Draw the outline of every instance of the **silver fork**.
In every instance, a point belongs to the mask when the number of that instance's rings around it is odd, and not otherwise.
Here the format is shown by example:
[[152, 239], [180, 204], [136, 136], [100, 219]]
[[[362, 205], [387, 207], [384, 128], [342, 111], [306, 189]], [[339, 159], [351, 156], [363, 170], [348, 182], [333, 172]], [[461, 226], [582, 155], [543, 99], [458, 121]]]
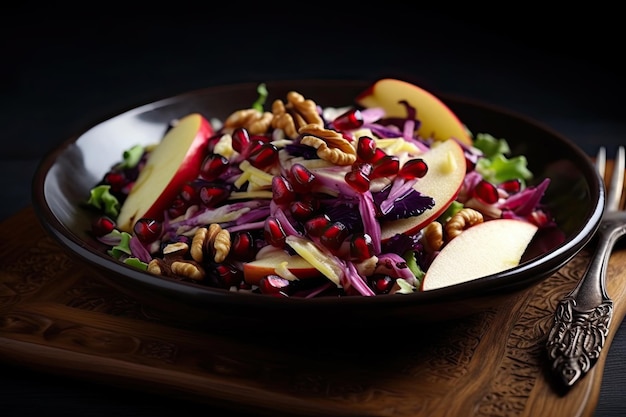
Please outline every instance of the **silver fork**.
[[[626, 211], [620, 208], [620, 202], [624, 193], [624, 175], [626, 159], [624, 146], [619, 146], [608, 191], [605, 211], [597, 232], [597, 244], [588, 267], [579, 283], [557, 306], [552, 327], [549, 333], [547, 343], [547, 351], [551, 361], [552, 369], [566, 387], [571, 387], [587, 373], [596, 363], [607, 337], [613, 313], [613, 301], [606, 293], [606, 278], [609, 259], [616, 241], [626, 233]], [[601, 147], [596, 158], [595, 167], [604, 179], [607, 149]]]

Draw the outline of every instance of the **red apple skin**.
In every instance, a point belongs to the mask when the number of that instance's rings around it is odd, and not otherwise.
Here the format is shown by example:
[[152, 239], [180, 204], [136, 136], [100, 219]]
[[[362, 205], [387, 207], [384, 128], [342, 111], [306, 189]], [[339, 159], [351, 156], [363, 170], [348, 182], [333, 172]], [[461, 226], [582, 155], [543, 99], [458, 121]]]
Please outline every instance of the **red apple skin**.
[[280, 249], [267, 248], [270, 250], [262, 250], [258, 255], [256, 260], [245, 263], [243, 267], [244, 279], [246, 283], [253, 285], [258, 285], [260, 280], [264, 277], [270, 274], [276, 274], [275, 267], [284, 261], [288, 262], [290, 272], [300, 279], [306, 279], [320, 277], [321, 275], [319, 271], [298, 255], [291, 255]]
[[[183, 184], [198, 177], [203, 160], [206, 155], [208, 140], [213, 134], [213, 130], [209, 121], [199, 113], [192, 113], [179, 120], [178, 124], [169, 130], [161, 141], [153, 151], [123, 205], [118, 216], [117, 225], [119, 229], [130, 233], [136, 221], [141, 218], [149, 218], [161, 221], [164, 217], [164, 212], [180, 191]], [[170, 150], [176, 145], [173, 141], [180, 139], [181, 131], [183, 135], [187, 135], [189, 131], [193, 131], [193, 139], [182, 138], [188, 143], [186, 151], [176, 170], [166, 184], [149, 184], [150, 187], [162, 187], [162, 191], [145, 211], [141, 210], [136, 211], [128, 205], [134, 204], [134, 200], [138, 199], [139, 190], [143, 185], [148, 184], [149, 178], [158, 167], [151, 164], [153, 157], [159, 150], [167, 152], [168, 146]], [[147, 190], [141, 190], [144, 194]]]
[[[405, 115], [404, 107], [398, 103], [402, 100], [406, 100], [417, 109], [417, 115], [421, 122], [418, 131], [424, 138], [433, 135], [435, 140], [447, 140], [452, 137], [468, 145], [472, 145], [472, 140], [463, 124], [452, 110], [435, 95], [420, 87], [405, 81], [389, 78], [383, 78], [374, 83], [356, 97], [355, 102], [364, 107], [383, 107], [389, 117], [400, 117]], [[420, 117], [423, 113], [427, 116]]]
[[194, 180], [199, 176], [201, 165], [206, 155], [208, 140], [214, 133], [209, 121], [199, 114], [193, 114], [187, 117], [197, 118], [199, 123], [196, 135], [186, 154], [185, 158], [180, 165], [178, 170], [163, 192], [148, 210], [143, 217], [154, 218], [162, 221], [164, 212], [180, 191], [182, 186], [187, 182]]

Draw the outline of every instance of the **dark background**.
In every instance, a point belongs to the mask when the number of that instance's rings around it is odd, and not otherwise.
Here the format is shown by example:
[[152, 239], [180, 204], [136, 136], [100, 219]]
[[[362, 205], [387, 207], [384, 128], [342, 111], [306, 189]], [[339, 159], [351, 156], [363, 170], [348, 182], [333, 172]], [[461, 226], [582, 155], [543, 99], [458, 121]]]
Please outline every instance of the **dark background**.
[[[25, 2], [15, 6], [3, 6], [0, 16], [0, 188], [3, 194], [0, 219], [4, 219], [30, 204], [30, 181], [40, 158], [62, 141], [97, 121], [131, 107], [190, 90], [226, 83], [311, 78], [372, 80], [387, 76], [406, 79], [434, 92], [470, 97], [526, 114], [574, 141], [591, 156], [601, 144], [608, 145], [610, 158], [618, 144], [626, 144], [624, 39], [618, 11], [593, 9], [548, 12], [511, 5], [505, 10], [461, 10], [454, 6], [426, 10], [387, 1], [372, 5], [357, 3], [221, 4], [219, 8], [180, 3], [161, 5], [132, 6], [100, 3], [68, 10]], [[70, 416], [163, 416], [178, 413], [187, 403], [124, 391], [0, 364], [0, 414], [8, 416], [48, 413]], [[626, 330], [620, 330], [610, 350], [596, 416], [626, 415], [626, 401], [621, 400], [626, 372]]]
[[[217, 84], [299, 78], [356, 78], [370, 80], [384, 76], [404, 78], [432, 91], [466, 96], [497, 104], [533, 117], [575, 140], [586, 150], [594, 153], [598, 143], [622, 140], [611, 136], [624, 128], [623, 40], [615, 11], [547, 14], [534, 10], [468, 12], [456, 10], [423, 10], [385, 2], [385, 9], [356, 4], [347, 8], [338, 3], [312, 3], [303, 12], [284, 7], [224, 5], [219, 13], [208, 7], [174, 4], [164, 8], [114, 5], [77, 15], [75, 10], [59, 10], [57, 6], [44, 8], [26, 3], [5, 9], [0, 18], [0, 95], [0, 129], [4, 162], [0, 176], [31, 175], [34, 161], [62, 140], [93, 122], [116, 112], [169, 95]], [[29, 191], [22, 182], [8, 181], [9, 192], [23, 201], [29, 201]], [[11, 212], [5, 205], [0, 212], [4, 217]]]

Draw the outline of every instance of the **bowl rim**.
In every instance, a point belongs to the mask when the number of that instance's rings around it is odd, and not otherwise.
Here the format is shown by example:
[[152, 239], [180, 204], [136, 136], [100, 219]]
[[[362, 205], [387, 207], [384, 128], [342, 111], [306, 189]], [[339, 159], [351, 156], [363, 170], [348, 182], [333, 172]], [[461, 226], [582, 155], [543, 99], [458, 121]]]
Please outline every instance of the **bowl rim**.
[[[155, 276], [119, 262], [85, 244], [83, 240], [61, 223], [46, 200], [45, 191], [46, 180], [58, 157], [83, 136], [90, 129], [110, 119], [138, 114], [192, 97], [237, 89], [256, 89], [258, 83], [244, 82], [204, 87], [161, 98], [133, 107], [129, 106], [112, 115], [96, 118], [84, 128], [55, 146], [42, 157], [36, 167], [31, 183], [31, 199], [36, 216], [44, 229], [68, 250], [77, 255], [82, 261], [106, 274], [107, 271], [130, 278], [136, 284], [158, 291], [173, 291], [173, 294], [192, 302], [201, 304], [209, 300], [213, 303], [233, 305], [257, 305], [281, 307], [287, 305], [310, 307], [318, 306], [389, 305], [399, 306], [409, 304], [436, 304], [442, 301], [471, 299], [503, 291], [514, 291], [540, 281], [540, 276], [553, 273], [571, 259], [592, 239], [604, 213], [606, 196], [603, 180], [593, 165], [591, 159], [572, 141], [555, 130], [528, 116], [503, 107], [458, 95], [435, 93], [445, 103], [459, 103], [520, 120], [555, 137], [580, 159], [587, 162], [579, 167], [584, 177], [593, 179], [588, 185], [592, 194], [598, 196], [597, 204], [589, 215], [586, 223], [573, 233], [571, 238], [555, 247], [552, 251], [540, 255], [506, 271], [482, 277], [466, 282], [427, 291], [420, 291], [400, 296], [386, 296], [316, 297], [308, 299], [287, 297], [267, 297], [179, 281], [171, 278]], [[289, 79], [267, 82], [268, 85], [287, 87], [291, 85], [316, 85], [320, 83], [340, 86], [367, 87], [372, 81], [332, 79]], [[491, 284], [496, 280], [499, 284], [496, 288]], [[534, 269], [539, 274], [531, 274]]]

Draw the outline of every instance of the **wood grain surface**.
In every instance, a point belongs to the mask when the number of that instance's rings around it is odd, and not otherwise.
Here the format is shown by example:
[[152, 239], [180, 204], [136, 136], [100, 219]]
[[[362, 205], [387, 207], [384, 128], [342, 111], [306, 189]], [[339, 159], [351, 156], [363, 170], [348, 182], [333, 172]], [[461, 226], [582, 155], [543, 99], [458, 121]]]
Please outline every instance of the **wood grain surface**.
[[[615, 302], [613, 320], [604, 351], [594, 369], [568, 392], [553, 383], [545, 350], [546, 339], [557, 302], [575, 286], [585, 269], [590, 254], [586, 249], [549, 279], [511, 299], [506, 305], [461, 319], [435, 325], [399, 329], [373, 323], [371, 334], [355, 334], [349, 331], [290, 338], [288, 328], [281, 332], [215, 332], [170, 324], [166, 316], [108, 286], [98, 274], [70, 257], [40, 226], [31, 207], [0, 223], [0, 359], [20, 366], [213, 405], [228, 409], [251, 411], [263, 415], [306, 416], [319, 415], [346, 416], [545, 416], [562, 417], [592, 416], [598, 399], [606, 353], [626, 310], [626, 247], [616, 249], [609, 263], [608, 292]], [[268, 318], [268, 326], [280, 326], [280, 317]]]

